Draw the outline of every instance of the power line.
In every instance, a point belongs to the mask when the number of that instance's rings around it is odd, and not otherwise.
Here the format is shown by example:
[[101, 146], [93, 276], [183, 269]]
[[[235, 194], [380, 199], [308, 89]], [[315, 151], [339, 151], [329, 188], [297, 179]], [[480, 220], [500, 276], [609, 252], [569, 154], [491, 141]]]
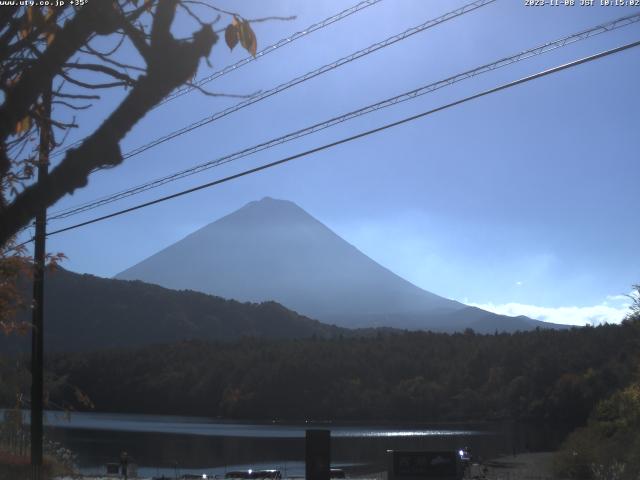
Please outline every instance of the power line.
[[[192, 86], [188, 86], [177, 90], [166, 97], [158, 104], [152, 108], [156, 108], [174, 99], [184, 95], [194, 90], [199, 87], [238, 69], [269, 54], [276, 50], [318, 30], [322, 29], [330, 25], [378, 3], [383, 0], [364, 0], [355, 5], [312, 25], [260, 50], [255, 57], [250, 55], [233, 64], [228, 65], [221, 69], [193, 83]], [[52, 157], [58, 156], [70, 149], [76, 147], [84, 142], [86, 138], [83, 138], [52, 154]]]
[[[482, 7], [494, 2], [496, 0], [477, 0], [457, 9], [413, 27], [379, 42], [357, 51], [349, 55], [289, 81], [238, 103], [226, 109], [213, 114], [178, 130], [165, 135], [123, 154], [123, 159], [130, 158], [149, 149], [224, 117], [232, 113], [283, 91], [305, 81], [332, 70], [373, 52], [407, 38], [415, 34]], [[55, 216], [51, 218], [61, 218]]]
[[482, 97], [552, 74], [629, 49], [640, 46], [640, 40], [563, 64], [481, 92], [427, 111], [354, 135], [266, 164], [251, 169], [166, 196], [115, 212], [48, 233], [47, 235], [52, 235], [72, 230], [166, 201], [197, 191], [208, 188], [267, 169], [343, 144], [398, 126]]
[[241, 109], [282, 92], [290, 88], [370, 54], [376, 51], [394, 44], [416, 34], [494, 2], [496, 0], [477, 0], [464, 6], [433, 19], [427, 21], [417, 26], [408, 29], [403, 32], [371, 45], [291, 80], [240, 102], [233, 106], [203, 118], [184, 127], [151, 141], [124, 154], [122, 159], [128, 159], [158, 145], [178, 137], [203, 126], [218, 120]]
[[602, 33], [608, 32], [631, 24], [640, 21], [640, 13], [623, 17], [535, 47], [521, 52], [418, 88], [347, 113], [330, 119], [224, 156], [119, 192], [110, 195], [102, 198], [60, 211], [52, 215], [49, 219], [61, 219], [99, 207], [160, 186], [165, 184], [253, 154], [322, 130], [357, 117], [410, 100], [466, 79], [548, 52]]
[[188, 86], [177, 90], [165, 98], [159, 105], [163, 104], [181, 96], [194, 90], [195, 86], [201, 86], [208, 83], [250, 63], [274, 51], [279, 48], [290, 44], [296, 40], [360, 11], [370, 6], [377, 4], [383, 0], [366, 0], [355, 5], [308, 27], [261, 50], [254, 57], [250, 55], [231, 65], [230, 65], [199, 80], [193, 84], [194, 86]]
[[257, 94], [232, 106], [208, 116], [179, 129], [157, 138], [124, 154], [122, 160], [130, 158], [161, 144], [176, 138], [203, 126], [218, 120], [244, 108], [284, 91], [294, 86], [319, 76], [381, 49], [394, 44], [409, 37], [452, 19], [453, 19], [494, 2], [496, 0], [477, 0], [457, 9], [413, 27], [344, 57], [295, 78], [263, 92]]

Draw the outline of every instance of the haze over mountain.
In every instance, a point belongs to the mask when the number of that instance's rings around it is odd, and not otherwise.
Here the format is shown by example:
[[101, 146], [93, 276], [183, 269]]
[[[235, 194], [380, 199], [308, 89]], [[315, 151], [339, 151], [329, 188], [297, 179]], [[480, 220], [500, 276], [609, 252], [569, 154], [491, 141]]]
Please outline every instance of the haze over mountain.
[[[167, 344], [187, 340], [218, 341], [233, 341], [245, 336], [275, 339], [286, 339], [312, 337], [326, 338], [352, 334], [348, 330], [324, 324], [297, 314], [274, 302], [255, 304], [237, 302], [193, 291], [177, 291], [137, 281], [124, 281], [71, 272], [63, 269], [46, 273], [45, 304], [45, 324], [46, 351], [86, 351], [110, 348], [127, 348], [158, 344]], [[0, 351], [29, 351], [31, 336], [0, 336]], [[24, 321], [29, 321], [30, 309], [21, 312]], [[29, 282], [25, 292], [28, 296], [31, 290]]]
[[259, 302], [274, 300], [302, 314], [321, 321], [352, 328], [377, 326], [452, 331], [471, 327], [479, 331], [522, 330], [551, 325], [522, 317], [505, 317], [461, 304], [426, 291], [414, 285], [372, 260], [292, 202], [268, 198], [251, 202], [238, 210], [204, 227], [117, 275], [118, 279], [141, 280], [173, 289], [188, 289], [243, 301]]

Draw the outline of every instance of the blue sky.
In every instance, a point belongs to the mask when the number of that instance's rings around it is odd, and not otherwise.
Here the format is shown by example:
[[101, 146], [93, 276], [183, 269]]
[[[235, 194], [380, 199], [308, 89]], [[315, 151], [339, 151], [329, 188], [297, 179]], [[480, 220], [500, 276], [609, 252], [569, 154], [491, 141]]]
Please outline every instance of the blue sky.
[[[638, 202], [636, 190], [640, 176], [638, 132], [640, 49], [634, 49], [462, 105], [406, 125], [205, 191], [84, 228], [50, 237], [48, 250], [65, 252], [69, 269], [104, 276], [113, 275], [248, 202], [266, 196], [292, 200], [378, 262], [421, 287], [437, 294], [500, 312], [576, 324], [621, 320], [632, 284], [640, 282]], [[225, 154], [638, 10], [624, 7], [528, 7], [520, 0], [499, 1], [374, 53], [126, 161], [121, 167], [93, 175], [87, 188], [62, 200], [51, 212], [117, 191]], [[208, 89], [229, 93], [247, 93], [267, 89], [467, 3], [458, 1], [385, 0], [355, 15], [308, 36], [208, 85]], [[305, 138], [86, 214], [49, 225], [54, 229], [214, 179], [371, 128], [580, 57], [640, 39], [640, 23], [498, 70]], [[239, 10], [246, 18], [297, 15], [296, 21], [255, 23], [259, 49], [354, 4], [347, 1], [300, 2], [288, 1], [216, 2], [216, 6]], [[124, 152], [238, 101], [192, 93], [152, 111], [122, 143]], [[83, 127], [70, 136], [70, 142], [89, 133], [122, 94], [114, 93], [78, 120]], [[246, 53], [238, 47], [231, 53], [221, 40], [211, 55], [212, 69], [202, 64], [198, 78], [242, 58]], [[196, 27], [181, 18], [177, 31], [192, 31]]]

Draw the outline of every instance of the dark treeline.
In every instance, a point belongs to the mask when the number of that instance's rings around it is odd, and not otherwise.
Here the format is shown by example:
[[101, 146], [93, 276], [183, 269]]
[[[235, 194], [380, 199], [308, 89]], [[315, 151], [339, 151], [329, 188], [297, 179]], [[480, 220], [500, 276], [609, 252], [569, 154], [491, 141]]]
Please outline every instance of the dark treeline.
[[[573, 329], [564, 331], [546, 330], [512, 334], [478, 335], [470, 331], [453, 335], [422, 332], [383, 333], [367, 338], [272, 340], [246, 338], [229, 344], [190, 341], [131, 350], [112, 350], [89, 353], [59, 354], [47, 359], [48, 367], [88, 394], [98, 411], [185, 414], [238, 419], [301, 419], [431, 421], [508, 418], [557, 420], [576, 426], [584, 423], [595, 405], [632, 381], [637, 373], [640, 356], [640, 321], [627, 321], [623, 325]], [[60, 405], [71, 399], [72, 390], [52, 391], [52, 399]]]
[[[196, 339], [203, 340], [231, 341], [245, 335], [277, 339], [281, 338], [328, 337], [340, 334], [350, 335], [349, 330], [326, 324], [300, 315], [275, 302], [270, 301], [259, 303], [240, 302], [189, 290], [179, 291], [137, 281], [114, 280], [57, 269], [46, 277], [45, 304], [45, 349], [50, 352], [87, 351], [120, 347], [134, 348], [146, 345]], [[0, 353], [30, 352], [30, 336], [20, 337], [0, 335]], [[32, 289], [30, 282], [25, 282], [24, 291], [25, 301], [28, 305]], [[30, 309], [23, 309], [19, 318], [28, 322], [31, 314]]]

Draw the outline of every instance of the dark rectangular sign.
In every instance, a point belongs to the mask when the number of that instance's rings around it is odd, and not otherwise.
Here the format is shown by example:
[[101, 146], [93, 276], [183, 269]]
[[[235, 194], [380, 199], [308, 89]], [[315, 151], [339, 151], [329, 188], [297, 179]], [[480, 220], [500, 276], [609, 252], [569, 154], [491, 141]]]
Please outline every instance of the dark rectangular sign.
[[305, 465], [306, 480], [330, 480], [330, 430], [306, 430]]

